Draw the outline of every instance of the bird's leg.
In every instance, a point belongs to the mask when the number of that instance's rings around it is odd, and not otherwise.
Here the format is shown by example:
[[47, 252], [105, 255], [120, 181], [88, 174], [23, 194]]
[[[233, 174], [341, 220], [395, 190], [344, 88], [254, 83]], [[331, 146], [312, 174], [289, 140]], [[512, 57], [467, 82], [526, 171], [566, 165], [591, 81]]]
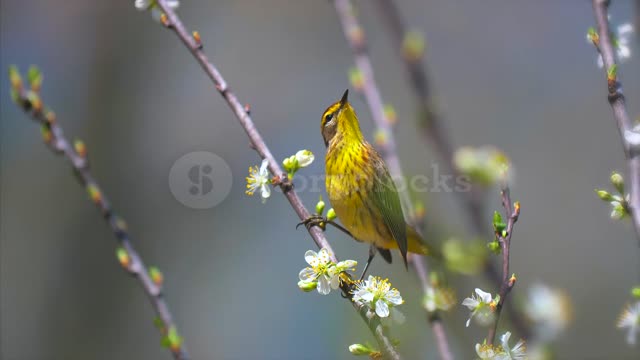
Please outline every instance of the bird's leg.
[[359, 280], [361, 281], [363, 280], [370, 265], [377, 251], [376, 247], [372, 244], [369, 249], [369, 254], [367, 262], [361, 275]]
[[332, 220], [330, 220], [325, 217], [320, 215], [315, 214], [310, 216], [301, 222], [296, 225], [296, 229], [301, 225], [305, 225], [306, 228], [309, 229], [313, 226], [318, 226], [324, 231], [326, 227], [326, 224], [330, 224], [350, 237], [355, 238], [348, 230], [339, 224]]

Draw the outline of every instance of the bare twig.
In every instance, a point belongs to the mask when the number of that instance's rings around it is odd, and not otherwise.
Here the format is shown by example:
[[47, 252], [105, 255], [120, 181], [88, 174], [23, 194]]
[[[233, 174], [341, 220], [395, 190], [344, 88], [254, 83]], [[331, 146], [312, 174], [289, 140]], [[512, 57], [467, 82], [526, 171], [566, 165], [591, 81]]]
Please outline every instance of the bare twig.
[[[119, 261], [127, 271], [137, 279], [146, 294], [162, 324], [161, 331], [164, 336], [178, 335], [171, 311], [163, 297], [161, 282], [155, 281], [150, 274], [141, 257], [135, 249], [130, 239], [126, 224], [123, 219], [116, 215], [108, 199], [91, 173], [84, 144], [76, 142], [73, 146], [65, 136], [62, 128], [57, 121], [53, 112], [46, 109], [38, 93], [38, 89], [25, 90], [16, 71], [11, 70], [12, 88], [16, 104], [42, 126], [44, 139], [54, 153], [60, 154], [67, 158], [77, 177], [82, 184], [88, 191], [91, 198], [112, 230], [120, 247], [127, 251]], [[171, 338], [168, 347], [176, 360], [188, 360], [189, 356], [186, 348], [179, 336]]]
[[[639, 30], [636, 31], [640, 31], [640, 0], [635, 0], [635, 28]], [[640, 42], [640, 36], [637, 37], [638, 42]]]
[[[355, 64], [363, 79], [362, 90], [374, 122], [378, 130], [382, 135], [378, 140], [379, 147], [391, 174], [394, 179], [404, 179], [403, 173], [396, 149], [396, 145], [391, 126], [386, 116], [380, 92], [375, 80], [372, 64], [366, 50], [366, 41], [364, 32], [353, 11], [351, 0], [334, 0], [334, 4], [344, 33], [354, 55]], [[433, 316], [429, 316], [429, 321], [431, 328], [434, 333], [440, 356], [444, 360], [453, 359], [444, 327], [439, 316], [436, 312]], [[425, 291], [429, 286], [427, 264], [421, 256], [411, 256], [411, 263], [418, 275]], [[406, 216], [410, 221], [414, 220], [414, 210], [408, 192], [400, 192], [400, 196]]]
[[500, 298], [496, 307], [494, 324], [489, 329], [487, 340], [489, 344], [493, 344], [495, 339], [501, 311], [505, 303], [507, 296], [515, 284], [516, 278], [510, 275], [509, 268], [510, 264], [509, 260], [510, 254], [510, 243], [515, 222], [517, 222], [520, 212], [520, 206], [519, 202], [512, 204], [510, 196], [510, 191], [506, 179], [501, 190], [502, 206], [504, 207], [507, 220], [506, 228], [504, 233], [500, 232], [496, 232], [496, 236], [500, 244], [502, 252], [502, 280], [499, 292]]
[[[267, 160], [270, 172], [282, 179], [278, 184], [292, 207], [301, 220], [305, 220], [311, 215], [306, 208], [288, 180], [286, 174], [280, 167], [256, 128], [248, 111], [229, 88], [225, 80], [218, 70], [205, 54], [198, 34], [198, 41], [188, 31], [175, 12], [167, 5], [166, 0], [157, 0], [158, 4], [166, 16], [162, 23], [174, 32], [187, 48], [214, 84], [216, 88], [226, 101], [250, 139], [251, 145], [258, 153], [260, 157]], [[398, 360], [402, 358], [393, 345], [378, 317], [368, 318], [366, 307], [352, 301], [351, 284], [342, 281], [342, 289], [344, 294], [357, 310], [370, 329], [379, 345], [385, 358]], [[320, 228], [315, 226], [308, 229], [309, 233], [318, 247], [327, 249], [331, 255], [333, 261], [337, 262], [337, 258], [323, 232]]]
[[[435, 108], [429, 78], [425, 69], [424, 53], [409, 53], [403, 46], [409, 34], [408, 29], [394, 0], [376, 0], [381, 17], [385, 22], [391, 34], [393, 43], [398, 46], [397, 53], [402, 55], [407, 75], [418, 103], [419, 122], [423, 135], [437, 153], [444, 164], [445, 170], [453, 175], [454, 180], [463, 176], [453, 164], [453, 149], [448, 134], [440, 116]], [[472, 227], [474, 235], [479, 238], [484, 238], [488, 232], [484, 211], [483, 194], [474, 188], [467, 192], [456, 192], [459, 199], [462, 203]], [[522, 316], [515, 308], [512, 303], [507, 303], [506, 310], [515, 328], [524, 338], [528, 337], [528, 328]], [[500, 274], [494, 263], [488, 261], [485, 267], [485, 275], [494, 282], [500, 282]]]
[[593, 0], [593, 7], [598, 30], [597, 38], [591, 39], [602, 57], [606, 76], [609, 102], [618, 127], [627, 161], [630, 180], [630, 187], [629, 208], [637, 238], [640, 242], [640, 133], [633, 129], [633, 124], [626, 108], [624, 97], [616, 70], [615, 53], [608, 21], [608, 12], [609, 0]]

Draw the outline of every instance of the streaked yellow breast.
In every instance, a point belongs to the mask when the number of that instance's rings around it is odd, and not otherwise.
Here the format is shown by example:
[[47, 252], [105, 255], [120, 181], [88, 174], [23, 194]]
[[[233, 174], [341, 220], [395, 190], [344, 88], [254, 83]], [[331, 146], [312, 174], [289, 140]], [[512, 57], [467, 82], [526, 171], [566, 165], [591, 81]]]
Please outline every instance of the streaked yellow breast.
[[367, 143], [334, 141], [328, 149], [325, 160], [326, 168], [326, 188], [331, 204], [344, 227], [348, 229], [357, 240], [369, 243], [374, 243], [380, 247], [389, 248], [396, 247], [392, 236], [385, 225], [380, 213], [373, 205], [370, 197], [374, 183], [375, 170], [370, 162], [372, 147]]

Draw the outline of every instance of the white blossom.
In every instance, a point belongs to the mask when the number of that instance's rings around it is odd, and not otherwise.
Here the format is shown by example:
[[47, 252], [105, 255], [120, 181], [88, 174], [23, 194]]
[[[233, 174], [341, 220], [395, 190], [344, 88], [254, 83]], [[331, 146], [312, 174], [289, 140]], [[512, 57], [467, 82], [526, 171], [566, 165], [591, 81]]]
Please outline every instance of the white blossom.
[[358, 282], [354, 291], [353, 301], [368, 306], [375, 314], [381, 318], [385, 318], [390, 316], [399, 322], [404, 321], [404, 316], [398, 311], [392, 311], [394, 307], [400, 305], [404, 302], [398, 290], [392, 287], [387, 279], [382, 279], [378, 277], [369, 276], [367, 280]]
[[260, 190], [263, 204], [269, 198], [271, 193], [270, 184], [270, 179], [268, 167], [268, 161], [264, 159], [259, 170], [257, 166], [251, 167], [249, 169], [249, 176], [245, 178], [247, 182], [246, 189], [247, 187], [246, 194], [249, 195], [253, 195], [255, 191]]
[[635, 345], [638, 332], [640, 332], [640, 301], [638, 301], [633, 304], [626, 307], [621, 314], [619, 318], [617, 323], [617, 327], [622, 329], [627, 328], [627, 336], [626, 340], [629, 345]]
[[560, 333], [568, 327], [571, 317], [571, 305], [568, 298], [563, 292], [551, 288], [542, 284], [534, 284], [528, 291], [527, 303], [524, 311], [528, 318], [533, 322], [535, 333], [545, 341], [550, 341], [556, 339]]
[[471, 312], [470, 316], [465, 325], [468, 327], [472, 318], [475, 318], [478, 323], [483, 326], [489, 325], [493, 320], [495, 307], [499, 301], [499, 297], [498, 294], [494, 300], [491, 294], [484, 291], [476, 287], [475, 292], [477, 296], [472, 293], [472, 297], [463, 299], [462, 305], [467, 307]]

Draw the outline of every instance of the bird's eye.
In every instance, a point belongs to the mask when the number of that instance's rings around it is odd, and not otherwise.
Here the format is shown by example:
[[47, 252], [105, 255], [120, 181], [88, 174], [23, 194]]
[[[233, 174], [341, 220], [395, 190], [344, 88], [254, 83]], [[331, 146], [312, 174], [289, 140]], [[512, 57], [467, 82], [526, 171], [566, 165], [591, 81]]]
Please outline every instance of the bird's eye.
[[330, 113], [325, 116], [325, 126], [330, 123], [333, 119], [333, 115], [335, 114], [331, 113]]

